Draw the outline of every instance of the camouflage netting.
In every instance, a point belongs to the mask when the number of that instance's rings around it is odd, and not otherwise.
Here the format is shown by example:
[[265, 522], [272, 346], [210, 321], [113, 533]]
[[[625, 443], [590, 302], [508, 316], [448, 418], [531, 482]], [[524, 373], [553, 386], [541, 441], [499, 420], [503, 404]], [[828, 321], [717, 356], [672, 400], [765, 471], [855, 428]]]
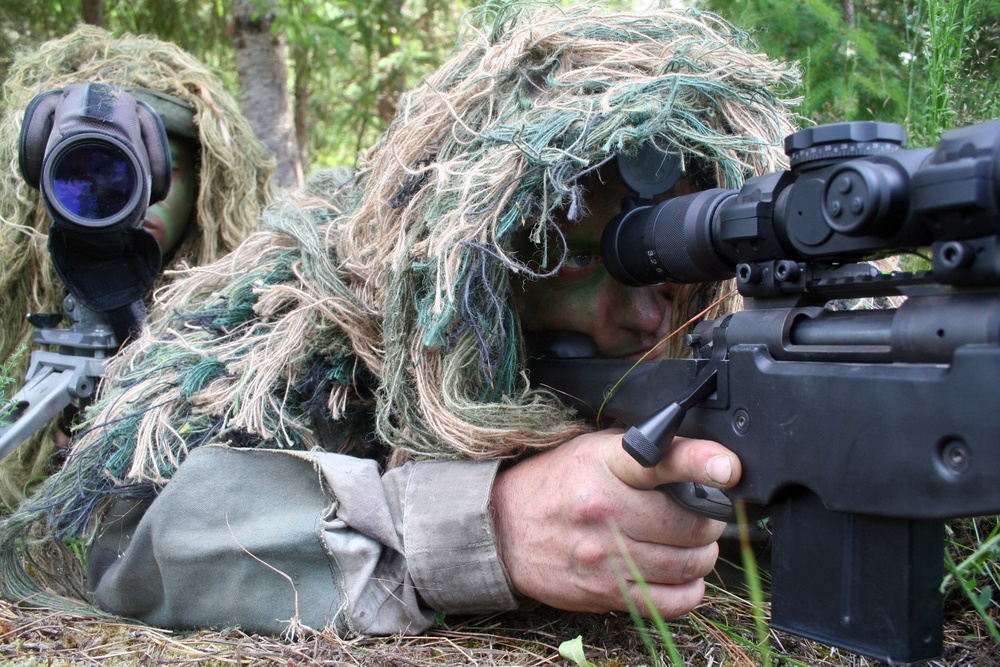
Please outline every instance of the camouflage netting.
[[[25, 108], [36, 93], [78, 82], [98, 80], [128, 88], [141, 87], [167, 93], [193, 106], [199, 143], [200, 184], [196, 205], [196, 226], [192, 224], [173, 254], [168, 270], [187, 264], [202, 264], [218, 259], [244, 239], [257, 220], [260, 208], [272, 198], [268, 184], [273, 162], [216, 74], [174, 45], [149, 38], [129, 36], [115, 38], [103, 30], [82, 25], [72, 33], [18, 56], [4, 85], [0, 119], [0, 253], [0, 292], [6, 296], [5, 316], [0, 324], [0, 363], [4, 363], [25, 346], [12, 373], [15, 380], [25, 377], [33, 331], [23, 314], [30, 312], [61, 312], [66, 290], [53, 268], [47, 248], [48, 219], [39, 192], [25, 184], [18, 167], [18, 139]], [[11, 506], [21, 499], [26, 484], [44, 474], [54, 444], [55, 421], [0, 462], [0, 502]], [[169, 273], [160, 279], [159, 285], [171, 280]]]
[[[366, 157], [353, 180], [328, 173], [314, 179], [303, 197], [269, 207], [258, 231], [229, 256], [168, 286], [147, 332], [116, 359], [108, 386], [63, 470], [1, 527], [4, 594], [19, 599], [38, 587], [11, 555], [34, 525], [44, 541], [89, 534], [101, 506], [111, 498], [154, 495], [192, 448], [214, 442], [243, 447], [323, 448], [367, 455], [376, 447], [392, 448], [395, 462], [408, 457], [512, 457], [562, 442], [586, 428], [571, 419], [553, 394], [530, 389], [524, 373], [524, 346], [512, 295], [515, 275], [531, 277], [531, 269], [514, 250], [525, 237], [541, 244], [552, 238], [557, 211], [579, 219], [585, 207], [582, 179], [618, 153], [634, 151], [647, 141], [714, 166], [718, 184], [734, 189], [750, 174], [783, 168], [782, 139], [792, 128], [786, 95], [795, 74], [754, 52], [746, 36], [708, 13], [651, 10], [641, 14], [611, 13], [596, 5], [577, 8], [513, 5], [475, 24], [454, 57], [405, 98], [395, 122]], [[690, 289], [687, 301], [705, 301], [720, 288]], [[681, 323], [691, 309], [683, 303], [674, 309]]]

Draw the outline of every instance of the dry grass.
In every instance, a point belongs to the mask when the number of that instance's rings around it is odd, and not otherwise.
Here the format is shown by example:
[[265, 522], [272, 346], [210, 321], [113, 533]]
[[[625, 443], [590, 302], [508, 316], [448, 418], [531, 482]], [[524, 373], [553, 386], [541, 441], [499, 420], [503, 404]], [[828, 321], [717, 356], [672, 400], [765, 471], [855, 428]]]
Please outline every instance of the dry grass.
[[171, 632], [128, 623], [113, 623], [73, 615], [35, 610], [0, 603], [0, 658], [19, 664], [161, 665], [165, 664], [232, 665], [301, 665], [312, 664], [386, 666], [460, 665], [566, 665], [558, 653], [558, 645], [568, 632], [593, 634], [597, 638], [607, 630], [617, 638], [608, 649], [587, 648], [601, 664], [624, 665], [643, 660], [636, 633], [629, 631], [630, 622], [623, 618], [524, 614], [485, 619], [455, 627], [445, 625], [424, 636], [344, 640], [324, 633], [310, 634], [293, 642], [247, 634], [236, 630], [185, 632]]
[[[576, 666], [559, 655], [560, 643], [582, 636], [587, 660], [599, 667], [657, 667], [670, 664], [658, 638], [653, 640], [657, 657], [651, 657], [642, 633], [628, 614], [590, 614], [562, 612], [537, 604], [517, 612], [483, 617], [448, 617], [426, 635], [343, 639], [327, 633], [306, 632], [293, 640], [247, 634], [237, 629], [206, 631], [169, 631], [137, 624], [19, 606], [0, 600], [0, 665], [92, 665], [107, 666], [188, 665], [289, 666], [321, 664], [373, 667], [438, 667], [446, 664], [513, 667]], [[765, 662], [758, 647], [754, 611], [738, 568], [729, 564], [739, 555], [739, 547], [725, 541], [718, 575], [730, 584], [710, 583], [705, 603], [695, 611], [667, 625], [685, 667], [757, 667]], [[954, 590], [945, 600], [944, 656], [927, 667], [1000, 667], [1000, 647], [966, 595]], [[771, 629], [768, 635], [773, 667], [805, 665], [819, 667], [883, 667], [883, 663]], [[987, 535], [996, 532], [998, 517], [953, 521], [949, 552], [958, 561]], [[46, 566], [65, 580], [82, 580], [79, 560], [68, 550], [47, 551]], [[994, 555], [986, 565], [988, 572], [970, 576], [978, 592], [1000, 580], [1000, 568]], [[1000, 595], [986, 605], [993, 622], [1000, 624]]]
[[[172, 632], [124, 622], [108, 622], [82, 616], [24, 608], [0, 602], [0, 662], [19, 665], [308, 665], [313, 664], [400, 667], [425, 667], [445, 665], [564, 666], [573, 664], [559, 656], [558, 648], [561, 642], [582, 635], [588, 660], [602, 667], [616, 667], [661, 664], [650, 659], [641, 635], [627, 615], [568, 614], [541, 607], [500, 616], [450, 619], [424, 636], [344, 640], [324, 633], [309, 634], [294, 641], [245, 634], [239, 630]], [[750, 667], [762, 663], [756, 647], [749, 603], [739, 596], [714, 587], [705, 606], [669, 625], [685, 665], [709, 667]], [[953, 601], [948, 604], [944, 659], [927, 663], [933, 667], [1000, 666], [1000, 647], [987, 635], [975, 614]], [[877, 667], [883, 664], [772, 630], [770, 637], [775, 665], [810, 665], [836, 667]]]

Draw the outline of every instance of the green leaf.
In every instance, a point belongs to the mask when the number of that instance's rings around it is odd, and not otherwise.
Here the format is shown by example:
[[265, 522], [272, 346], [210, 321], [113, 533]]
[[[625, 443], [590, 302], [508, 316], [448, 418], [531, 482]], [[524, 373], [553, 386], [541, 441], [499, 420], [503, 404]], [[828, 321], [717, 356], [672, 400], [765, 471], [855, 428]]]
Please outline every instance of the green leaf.
[[572, 661], [579, 667], [597, 667], [586, 659], [584, 648], [583, 649], [582, 635], [578, 635], [576, 638], [562, 642], [559, 647], [559, 653], [561, 657]]
[[986, 586], [980, 593], [977, 599], [977, 606], [981, 609], [986, 609], [992, 600], [992, 589], [990, 586]]

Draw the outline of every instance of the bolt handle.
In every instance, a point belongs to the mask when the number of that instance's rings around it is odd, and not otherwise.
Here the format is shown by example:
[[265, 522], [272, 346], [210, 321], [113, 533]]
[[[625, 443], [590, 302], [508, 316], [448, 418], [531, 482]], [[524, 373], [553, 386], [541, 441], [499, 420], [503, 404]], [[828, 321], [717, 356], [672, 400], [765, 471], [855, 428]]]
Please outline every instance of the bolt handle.
[[658, 464], [678, 432], [688, 409], [715, 391], [717, 387], [718, 366], [712, 359], [697, 375], [682, 397], [659, 410], [643, 421], [631, 427], [623, 437], [623, 448], [644, 467], [653, 467]]
[[[682, 397], [659, 410], [645, 420], [629, 428], [623, 437], [623, 448], [644, 467], [653, 467], [660, 462], [679, 430], [688, 409], [714, 392], [717, 388], [718, 364], [712, 359], [697, 375]], [[719, 520], [730, 521], [734, 519], [733, 505], [721, 490], [692, 482], [661, 485], [658, 489], [667, 492], [681, 505], [698, 514]]]

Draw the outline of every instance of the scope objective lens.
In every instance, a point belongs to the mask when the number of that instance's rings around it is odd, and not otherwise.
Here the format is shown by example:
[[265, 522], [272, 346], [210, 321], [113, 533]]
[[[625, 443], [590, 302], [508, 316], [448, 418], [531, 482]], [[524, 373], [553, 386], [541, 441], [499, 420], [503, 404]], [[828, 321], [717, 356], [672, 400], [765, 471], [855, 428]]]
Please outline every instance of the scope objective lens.
[[97, 221], [115, 217], [129, 204], [137, 188], [137, 175], [129, 157], [113, 144], [88, 140], [73, 144], [56, 156], [52, 166], [52, 194], [62, 207], [73, 215], [86, 220]]

